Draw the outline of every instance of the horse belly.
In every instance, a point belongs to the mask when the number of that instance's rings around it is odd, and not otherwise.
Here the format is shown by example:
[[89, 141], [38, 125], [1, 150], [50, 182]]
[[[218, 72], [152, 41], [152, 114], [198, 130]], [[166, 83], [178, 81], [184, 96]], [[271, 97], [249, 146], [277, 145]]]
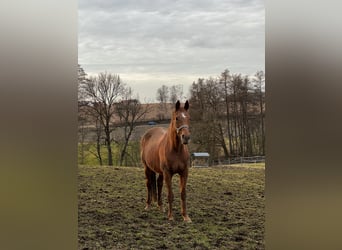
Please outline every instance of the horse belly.
[[142, 153], [142, 159], [145, 164], [152, 170], [157, 173], [162, 174], [162, 171], [160, 167], [159, 150], [160, 142], [164, 134], [166, 133], [164, 128], [156, 127], [147, 131], [144, 135], [142, 139], [141, 147]]
[[163, 173], [162, 172], [160, 168], [160, 161], [159, 156], [157, 153], [153, 153], [156, 149], [153, 147], [147, 147], [145, 152], [144, 150], [143, 160], [149, 168], [155, 172], [159, 173]]

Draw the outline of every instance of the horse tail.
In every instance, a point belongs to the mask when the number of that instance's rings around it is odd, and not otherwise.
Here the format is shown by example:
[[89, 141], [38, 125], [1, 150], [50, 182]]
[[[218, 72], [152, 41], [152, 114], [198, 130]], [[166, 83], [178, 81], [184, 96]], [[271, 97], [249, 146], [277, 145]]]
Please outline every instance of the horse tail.
[[157, 200], [157, 186], [156, 177], [156, 173], [152, 172], [154, 173], [150, 175], [151, 193], [153, 202], [156, 202]]

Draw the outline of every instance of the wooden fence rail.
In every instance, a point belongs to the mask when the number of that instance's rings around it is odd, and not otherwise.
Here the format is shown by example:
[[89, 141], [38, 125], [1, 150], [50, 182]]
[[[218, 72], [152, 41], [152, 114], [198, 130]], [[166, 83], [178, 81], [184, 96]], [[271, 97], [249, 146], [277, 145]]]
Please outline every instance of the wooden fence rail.
[[250, 157], [240, 157], [230, 158], [223, 160], [216, 161], [211, 165], [228, 165], [235, 164], [252, 163], [256, 163], [265, 162], [265, 156], [254, 156]]

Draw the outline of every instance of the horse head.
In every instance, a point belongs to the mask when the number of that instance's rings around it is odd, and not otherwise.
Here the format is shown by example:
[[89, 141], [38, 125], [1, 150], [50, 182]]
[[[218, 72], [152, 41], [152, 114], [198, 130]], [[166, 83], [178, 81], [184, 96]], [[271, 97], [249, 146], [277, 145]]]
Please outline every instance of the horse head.
[[190, 129], [189, 131], [190, 116], [188, 112], [189, 107], [189, 103], [190, 102], [186, 101], [184, 107], [180, 107], [180, 104], [179, 99], [176, 103], [175, 107], [175, 111], [173, 114], [173, 121], [177, 136], [180, 138], [182, 144], [188, 144], [188, 143], [190, 139]]

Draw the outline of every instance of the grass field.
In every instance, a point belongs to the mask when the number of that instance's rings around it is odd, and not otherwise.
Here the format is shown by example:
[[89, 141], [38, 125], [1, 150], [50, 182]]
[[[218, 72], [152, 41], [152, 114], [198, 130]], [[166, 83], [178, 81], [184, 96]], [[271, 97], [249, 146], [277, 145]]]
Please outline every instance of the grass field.
[[[167, 214], [153, 208], [149, 211], [145, 211], [146, 188], [143, 168], [125, 167], [102, 167], [79, 166], [79, 209], [78, 213], [79, 229], [78, 241], [80, 249], [261, 249], [265, 248], [264, 236], [265, 214], [264, 181], [265, 175], [264, 164], [251, 164], [251, 165], [202, 168], [190, 168], [187, 190], [187, 199], [188, 213], [193, 223], [184, 223], [180, 211], [180, 196], [178, 186], [178, 175], [173, 176], [174, 206], [174, 222], [167, 221]], [[167, 207], [166, 191], [165, 186], [163, 190], [164, 200], [164, 207]]]

